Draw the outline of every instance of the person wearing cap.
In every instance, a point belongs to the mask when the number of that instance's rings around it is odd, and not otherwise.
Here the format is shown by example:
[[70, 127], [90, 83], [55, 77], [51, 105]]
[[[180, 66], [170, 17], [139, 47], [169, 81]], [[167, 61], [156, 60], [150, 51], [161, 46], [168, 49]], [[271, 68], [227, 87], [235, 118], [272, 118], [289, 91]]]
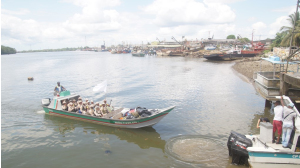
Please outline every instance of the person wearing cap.
[[75, 110], [79, 112], [79, 113], [83, 113], [80, 111], [80, 107], [82, 106], [82, 102], [83, 101], [79, 100], [76, 107], [75, 106]]
[[275, 134], [277, 129], [277, 132], [278, 136], [276, 140], [276, 144], [279, 144], [280, 142], [280, 137], [282, 133], [282, 116], [283, 106], [281, 106], [280, 101], [276, 101], [274, 105], [275, 105], [274, 110], [273, 128], [273, 141], [271, 142], [275, 143]]
[[68, 105], [68, 111], [71, 112], [75, 112], [75, 108], [73, 103], [71, 101]]
[[95, 107], [94, 115], [98, 117], [102, 117], [103, 115], [104, 114], [100, 111], [100, 107], [98, 106]]
[[75, 99], [72, 99], [72, 102], [75, 110], [76, 112], [78, 104], [77, 101]]
[[54, 95], [55, 95], [61, 92], [62, 91], [66, 90], [61, 84], [60, 86], [60, 82], [57, 82], [57, 85], [54, 89], [55, 93], [54, 91]]
[[105, 99], [103, 104], [102, 104], [100, 109], [103, 114], [109, 113], [108, 112], [108, 108], [107, 107], [111, 106], [105, 102], [107, 101]]
[[83, 102], [81, 107], [80, 108], [80, 112], [81, 110], [82, 114], [86, 114], [87, 109], [86, 104], [86, 102]]
[[91, 105], [94, 105], [94, 103], [92, 99], [90, 102]]
[[88, 114], [92, 116], [94, 116], [94, 106], [92, 105], [89, 106]]
[[66, 110], [68, 110], [68, 106], [66, 105], [66, 101], [63, 101], [62, 104], [62, 110], [68, 111]]
[[295, 112], [293, 109], [294, 105], [295, 104], [291, 103], [286, 106], [284, 106], [283, 99], [282, 95], [281, 98], [281, 103], [283, 107], [283, 115], [282, 138], [282, 147], [287, 148], [291, 135], [293, 128], [296, 129], [295, 124], [296, 113]]

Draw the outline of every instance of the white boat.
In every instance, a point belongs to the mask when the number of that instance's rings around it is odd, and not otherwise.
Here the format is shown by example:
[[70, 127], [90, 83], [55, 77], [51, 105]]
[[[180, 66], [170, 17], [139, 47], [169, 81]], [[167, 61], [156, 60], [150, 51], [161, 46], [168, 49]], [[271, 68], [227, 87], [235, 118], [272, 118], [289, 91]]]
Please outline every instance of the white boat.
[[[294, 139], [289, 145], [290, 148], [283, 148], [281, 144], [272, 143], [272, 133], [273, 127], [271, 123], [267, 123], [261, 122], [260, 131], [260, 135], [243, 135], [236, 133], [232, 131], [227, 144], [229, 151], [229, 153], [232, 157], [232, 162], [236, 164], [243, 164], [248, 161], [249, 165], [253, 168], [289, 168], [300, 168], [300, 117], [299, 112], [295, 106], [293, 109], [296, 112], [297, 116], [295, 119], [295, 125], [296, 129], [294, 137], [290, 137]], [[292, 102], [289, 97], [283, 95], [284, 103], [288, 104]], [[275, 98], [280, 99], [280, 96]]]

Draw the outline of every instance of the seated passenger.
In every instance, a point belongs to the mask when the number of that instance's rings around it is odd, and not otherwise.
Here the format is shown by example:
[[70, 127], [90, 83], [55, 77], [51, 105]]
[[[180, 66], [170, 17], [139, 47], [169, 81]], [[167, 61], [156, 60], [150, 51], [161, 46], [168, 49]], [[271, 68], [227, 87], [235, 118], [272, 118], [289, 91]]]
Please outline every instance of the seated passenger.
[[95, 107], [94, 115], [98, 117], [103, 117], [103, 113], [100, 111], [100, 107], [98, 106]]
[[76, 100], [74, 98], [72, 101], [75, 111], [77, 111], [77, 108], [78, 104]]
[[90, 107], [88, 106], [86, 106], [86, 115], [90, 115]]
[[92, 99], [90, 102], [91, 105], [95, 105]]
[[66, 101], [63, 101], [62, 106], [62, 110], [68, 111], [68, 108], [66, 104]]
[[81, 102], [79, 99], [78, 104], [75, 110], [78, 111], [79, 111], [81, 106], [82, 106], [82, 100]]
[[75, 108], [72, 102], [71, 101], [68, 105], [68, 111], [71, 112], [75, 112]]
[[108, 112], [108, 111], [107, 107], [111, 106], [105, 102], [107, 101], [105, 100], [104, 99], [104, 104], [102, 104], [100, 109], [103, 114], [109, 113]]
[[81, 108], [80, 106], [80, 110], [82, 114], [86, 114], [87, 111], [86, 102], [83, 102]]
[[94, 106], [92, 104], [89, 108], [89, 112], [88, 110], [89, 115], [94, 116]]

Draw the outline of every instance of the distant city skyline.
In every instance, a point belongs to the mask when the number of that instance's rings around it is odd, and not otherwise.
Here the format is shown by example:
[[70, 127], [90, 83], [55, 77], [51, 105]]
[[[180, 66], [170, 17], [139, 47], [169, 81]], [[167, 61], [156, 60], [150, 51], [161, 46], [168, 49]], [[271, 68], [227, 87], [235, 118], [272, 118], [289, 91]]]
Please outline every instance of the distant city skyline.
[[274, 38], [281, 26], [290, 26], [287, 20], [289, 15], [295, 12], [297, 0], [266, 0], [262, 1], [256, 0], [145, 0], [141, 1], [135, 0], [55, 0], [51, 1], [43, 0], [30, 0], [26, 1], [16, 0], [2, 0], [1, 7], [1, 44], [14, 48], [18, 51], [27, 50], [52, 49], [70, 47], [83, 47], [86, 45], [90, 47], [100, 47], [105, 42], [107, 46], [125, 43], [138, 44], [160, 40], [172, 41], [172, 36], [181, 41], [183, 36], [188, 40], [198, 40], [214, 36], [215, 39], [225, 39], [228, 35], [232, 34], [236, 36], [239, 34], [243, 37], [251, 38], [252, 31], [254, 30], [254, 40], [262, 40], [268, 38]]

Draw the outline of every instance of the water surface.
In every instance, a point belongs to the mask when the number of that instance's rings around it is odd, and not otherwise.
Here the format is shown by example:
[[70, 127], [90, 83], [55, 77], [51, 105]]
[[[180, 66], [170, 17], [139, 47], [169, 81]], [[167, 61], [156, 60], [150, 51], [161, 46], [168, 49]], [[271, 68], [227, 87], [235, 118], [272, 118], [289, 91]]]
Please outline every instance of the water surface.
[[[196, 135], [210, 137], [226, 143], [231, 130], [246, 134], [258, 133], [256, 126], [257, 120], [262, 116], [268, 116], [271, 120], [273, 114], [269, 110], [264, 108], [264, 99], [258, 95], [252, 85], [242, 80], [232, 69], [233, 62], [210, 62], [200, 58], [166, 57], [147, 56], [143, 57], [133, 57], [129, 54], [111, 54], [107, 52], [80, 52], [17, 53], [19, 54], [1, 56], [1, 121], [2, 167], [50, 167], [126, 167], [197, 167], [199, 166], [175, 161], [165, 153], [164, 146], [170, 138], [180, 135]], [[72, 92], [95, 101], [111, 100], [114, 106], [132, 107], [140, 106], [148, 108], [162, 108], [175, 105], [177, 107], [157, 124], [150, 128], [136, 129], [125, 129], [113, 128], [86, 122], [46, 115], [42, 112], [41, 99], [51, 97], [57, 81], [60, 81], [63, 86]], [[225, 167], [238, 167], [230, 164], [230, 157], [226, 156], [214, 160], [210, 167], [221, 165]], [[108, 80], [107, 94], [92, 92], [92, 88], [104, 80]], [[26, 77], [34, 77], [34, 81], [28, 81]], [[224, 146], [220, 153], [226, 153]]]

